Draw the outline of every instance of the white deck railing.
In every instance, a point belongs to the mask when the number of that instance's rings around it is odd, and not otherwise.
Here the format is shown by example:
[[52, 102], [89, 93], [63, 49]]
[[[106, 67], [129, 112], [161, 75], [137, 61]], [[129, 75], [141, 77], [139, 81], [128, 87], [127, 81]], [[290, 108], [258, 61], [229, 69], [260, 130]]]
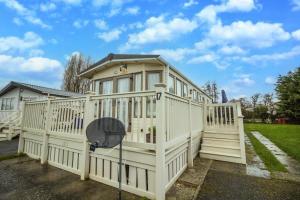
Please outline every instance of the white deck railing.
[[116, 150], [110, 151], [98, 149], [94, 152], [89, 152], [89, 144], [86, 139], [85, 132], [87, 125], [95, 119], [103, 117], [115, 117], [124, 123], [127, 132], [123, 142], [124, 146], [124, 164], [122, 168], [125, 172], [123, 186], [124, 190], [153, 199], [164, 199], [165, 193], [189, 165], [193, 166], [193, 160], [199, 149], [201, 133], [203, 126], [203, 104], [194, 102], [189, 98], [182, 98], [166, 92], [165, 85], [158, 84], [155, 91], [141, 92], [133, 92], [121, 94], [99, 95], [88, 94], [85, 98], [54, 99], [50, 98], [44, 101], [25, 102], [22, 124], [22, 133], [19, 146], [19, 152], [24, 152], [34, 158], [40, 158], [42, 163], [47, 163], [80, 175], [82, 179], [89, 177], [100, 182], [117, 187], [117, 178], [118, 168], [117, 161], [118, 155]]
[[18, 112], [19, 111], [11, 110], [0, 110], [0, 123], [4, 123], [10, 120], [10, 118], [17, 114]]
[[220, 129], [225, 130], [237, 130], [238, 126], [237, 117], [237, 104], [235, 103], [225, 103], [221, 104], [206, 104], [204, 112], [204, 115], [206, 119], [205, 122], [205, 129], [208, 130], [216, 130]]

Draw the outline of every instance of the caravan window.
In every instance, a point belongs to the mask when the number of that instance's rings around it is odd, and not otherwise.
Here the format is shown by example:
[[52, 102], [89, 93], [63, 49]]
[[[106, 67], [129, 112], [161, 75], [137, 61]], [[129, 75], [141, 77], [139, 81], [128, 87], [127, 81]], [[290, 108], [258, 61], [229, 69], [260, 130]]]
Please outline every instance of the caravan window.
[[173, 76], [169, 75], [168, 82], [168, 91], [173, 94], [175, 93], [175, 78]]
[[176, 81], [176, 93], [178, 96], [182, 96], [182, 81], [178, 80], [177, 78]]
[[134, 91], [142, 91], [142, 74], [140, 73], [136, 73], [138, 74], [134, 74]]
[[14, 108], [14, 98], [2, 98], [1, 105], [1, 110], [13, 110]]
[[109, 81], [103, 81], [102, 84], [102, 94], [112, 94], [113, 92], [113, 81], [111, 80], [107, 80]]
[[151, 72], [147, 73], [147, 89], [150, 90], [155, 90], [155, 84], [160, 83], [160, 72]]
[[184, 82], [183, 87], [183, 97], [187, 97], [188, 95], [187, 83], [186, 85]]

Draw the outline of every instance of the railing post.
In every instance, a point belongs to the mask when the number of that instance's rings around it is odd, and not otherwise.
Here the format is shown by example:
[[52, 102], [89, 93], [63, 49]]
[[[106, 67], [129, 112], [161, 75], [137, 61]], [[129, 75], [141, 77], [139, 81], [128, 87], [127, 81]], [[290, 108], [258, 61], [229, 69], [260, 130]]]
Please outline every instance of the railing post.
[[46, 112], [45, 129], [43, 137], [42, 149], [41, 154], [41, 164], [46, 164], [48, 159], [48, 147], [49, 135], [51, 120], [51, 113], [52, 115], [51, 108], [51, 98], [53, 97], [48, 96], [47, 101]]
[[191, 114], [192, 112], [191, 97], [188, 97], [189, 104], [188, 107], [189, 105], [188, 113], [188, 117], [189, 125], [188, 123], [189, 131], [189, 138], [188, 155], [188, 165], [189, 167], [193, 167], [193, 151], [192, 147], [193, 143], [192, 126], [192, 118]]
[[25, 101], [22, 101], [20, 107], [20, 114], [21, 119], [20, 119], [21, 121], [20, 134], [19, 138], [18, 153], [19, 154], [24, 152], [24, 141], [25, 143], [24, 138], [23, 132], [24, 124], [24, 119], [25, 105]]
[[155, 186], [155, 191], [156, 199], [159, 200], [164, 200], [165, 198], [166, 178], [167, 178], [166, 174], [165, 163], [165, 148], [166, 132], [165, 107], [165, 95], [166, 85], [164, 84], [157, 84], [155, 85], [156, 91], [156, 167]]
[[81, 174], [81, 180], [85, 180], [89, 175], [89, 148], [90, 148], [87, 137], [86, 136], [86, 129], [90, 122], [94, 119], [93, 112], [94, 110], [93, 105], [91, 101], [91, 95], [94, 95], [95, 93], [90, 91], [86, 93], [86, 98], [84, 110], [84, 115], [83, 126], [84, 124], [83, 131], [83, 148], [80, 162], [81, 166], [80, 172]]
[[13, 129], [13, 125], [10, 121], [9, 124], [9, 126], [7, 139], [10, 141], [11, 140], [12, 140]]
[[237, 115], [238, 123], [237, 121], [238, 125], [238, 128], [240, 140], [241, 157], [241, 159], [243, 164], [246, 164], [245, 146], [245, 143], [244, 138], [245, 140], [244, 133], [244, 127], [243, 120], [244, 116], [242, 114], [241, 109], [241, 105], [239, 101], [237, 104], [237, 111], [238, 117]]

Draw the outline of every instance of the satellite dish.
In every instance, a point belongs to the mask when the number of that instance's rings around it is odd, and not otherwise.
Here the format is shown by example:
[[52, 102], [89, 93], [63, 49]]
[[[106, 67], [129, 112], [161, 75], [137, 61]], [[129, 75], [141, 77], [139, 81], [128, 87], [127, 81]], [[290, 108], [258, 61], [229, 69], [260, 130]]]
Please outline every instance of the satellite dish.
[[95, 151], [92, 148], [112, 148], [122, 143], [122, 140], [126, 133], [125, 128], [125, 127], [121, 121], [117, 119], [108, 117], [97, 119], [96, 119], [89, 124], [86, 130], [86, 134], [88, 139], [88, 141], [92, 143], [91, 148], [92, 151]]
[[96, 148], [112, 148], [118, 145], [120, 145], [119, 152], [119, 178], [118, 176], [119, 184], [119, 200], [121, 200], [121, 187], [122, 179], [121, 181], [122, 175], [122, 140], [126, 133], [124, 124], [119, 120], [114, 118], [106, 117], [98, 119], [97, 119], [91, 122], [88, 126], [86, 130], [86, 134], [89, 142], [91, 142], [90, 149], [91, 151], [95, 151]]

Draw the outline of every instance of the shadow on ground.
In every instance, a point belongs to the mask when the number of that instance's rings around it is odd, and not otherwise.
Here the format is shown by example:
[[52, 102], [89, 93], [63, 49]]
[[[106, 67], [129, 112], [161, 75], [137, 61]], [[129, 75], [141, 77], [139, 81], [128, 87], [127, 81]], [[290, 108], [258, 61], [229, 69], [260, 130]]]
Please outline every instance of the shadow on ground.
[[0, 156], [10, 155], [13, 154], [17, 153], [18, 145], [19, 138], [14, 138], [13, 140], [9, 141], [0, 141]]
[[[27, 157], [13, 159], [0, 162], [0, 199], [19, 200], [33, 200], [37, 199], [42, 200], [46, 199], [67, 200], [85, 199], [92, 200], [96, 199], [111, 200], [117, 199], [118, 192], [116, 188], [111, 187], [91, 180], [81, 181], [79, 176], [51, 166], [42, 166], [37, 160], [33, 160]], [[123, 192], [123, 199], [145, 199], [128, 193]]]
[[267, 179], [250, 176], [246, 175], [245, 169], [243, 167], [236, 164], [229, 163], [217, 161], [213, 161], [210, 169], [208, 172], [203, 185], [202, 186], [197, 199], [200, 200], [291, 200], [300, 199], [300, 184], [295, 182], [273, 179]]

